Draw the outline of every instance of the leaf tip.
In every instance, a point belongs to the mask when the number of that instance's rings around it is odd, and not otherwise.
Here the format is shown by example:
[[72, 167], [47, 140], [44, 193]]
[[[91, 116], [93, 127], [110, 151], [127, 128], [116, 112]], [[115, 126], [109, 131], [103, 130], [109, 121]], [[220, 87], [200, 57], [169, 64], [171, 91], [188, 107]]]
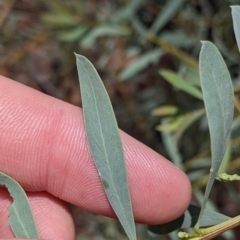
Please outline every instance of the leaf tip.
[[206, 40], [202, 40], [200, 41], [202, 45], [209, 43], [210, 42]]
[[81, 63], [85, 62], [86, 64], [86, 62], [91, 64], [92, 65], [90, 61], [84, 56], [76, 53], [74, 51], [74, 53], [76, 57], [77, 62], [83, 62]]
[[88, 59], [82, 55], [78, 54], [75, 52], [74, 53], [75, 57], [76, 55], [77, 60], [82, 59]]
[[74, 54], [77, 59], [83, 57], [83, 56], [79, 54], [78, 55], [75, 51]]
[[213, 47], [214, 46], [213, 43], [207, 40], [204, 40], [200, 41], [202, 45], [202, 47], [201, 52], [203, 48], [207, 47], [210, 48], [208, 47]]

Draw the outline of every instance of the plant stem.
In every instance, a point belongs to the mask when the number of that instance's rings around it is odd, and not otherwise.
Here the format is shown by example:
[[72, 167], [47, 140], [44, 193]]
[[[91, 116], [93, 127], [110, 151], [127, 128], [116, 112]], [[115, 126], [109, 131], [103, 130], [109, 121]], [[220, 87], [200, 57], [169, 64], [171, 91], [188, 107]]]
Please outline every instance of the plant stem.
[[152, 34], [148, 34], [146, 37], [150, 42], [154, 43], [159, 46], [168, 53], [174, 56], [184, 62], [188, 65], [192, 67], [194, 69], [198, 71], [199, 70], [198, 63], [195, 59], [191, 57], [176, 47], [172, 45], [169, 44], [156, 36]]
[[[189, 233], [179, 232], [178, 237], [182, 239], [201, 240], [208, 240], [213, 239], [213, 238], [218, 236], [226, 231], [227, 231], [236, 227], [240, 226], [240, 215], [214, 226], [207, 228], [193, 229], [196, 231], [192, 233]], [[198, 235], [197, 237], [195, 236]]]

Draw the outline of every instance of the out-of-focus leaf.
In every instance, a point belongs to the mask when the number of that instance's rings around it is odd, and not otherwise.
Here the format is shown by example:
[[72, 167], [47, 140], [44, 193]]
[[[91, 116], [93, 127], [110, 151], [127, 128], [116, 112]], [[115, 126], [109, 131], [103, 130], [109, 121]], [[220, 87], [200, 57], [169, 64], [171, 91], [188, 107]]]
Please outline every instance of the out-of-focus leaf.
[[201, 109], [193, 112], [187, 113], [184, 118], [185, 119], [182, 123], [176, 130], [174, 134], [175, 139], [177, 146], [182, 136], [187, 129], [196, 121], [205, 113], [205, 109]]
[[154, 116], [162, 116], [160, 117], [164, 116], [175, 115], [179, 110], [177, 106], [169, 105], [164, 105], [166, 106], [159, 107], [153, 110], [151, 114]]
[[221, 53], [227, 60], [228, 61], [230, 61], [235, 64], [238, 60], [239, 58], [239, 54], [237, 53], [236, 55], [235, 51], [231, 51], [226, 45], [226, 42], [222, 39], [223, 37], [218, 31], [217, 29], [213, 29], [212, 35], [213, 41]]
[[125, 53], [127, 57], [131, 57], [136, 56], [139, 54], [140, 54], [141, 50], [139, 47], [135, 46], [131, 47], [128, 47], [130, 48], [126, 49]]
[[[199, 168], [201, 169], [198, 169], [194, 171], [189, 172], [187, 175], [190, 181], [193, 183], [196, 181], [197, 181], [203, 177], [206, 173], [206, 169]], [[206, 161], [203, 165], [202, 163], [203, 167], [206, 167], [208, 165]]]
[[212, 159], [211, 166], [210, 175], [205, 192], [205, 196], [202, 207], [202, 210], [199, 216], [199, 220], [196, 226], [198, 228], [200, 224], [206, 203], [208, 198], [213, 184], [220, 166], [226, 149], [229, 136], [233, 119], [234, 107], [234, 98], [232, 82], [228, 70], [224, 61], [221, 55], [216, 47], [212, 43], [207, 41], [203, 41], [201, 50], [200, 55], [200, 76], [202, 89], [206, 111], [209, 127], [211, 143], [211, 147]]
[[145, 69], [149, 64], [153, 64], [157, 63], [163, 54], [163, 51], [159, 49], [153, 49], [144, 54], [141, 55], [138, 59], [123, 70], [120, 74], [120, 78], [121, 80], [125, 80], [129, 79], [137, 74], [141, 71]]
[[110, 19], [114, 22], [119, 22], [119, 21], [132, 19], [136, 12], [141, 6], [143, 4], [144, 0], [130, 0], [128, 4], [125, 4], [125, 6], [117, 12], [113, 14], [112, 18]]
[[193, 38], [190, 37], [181, 30], [177, 30], [173, 31], [165, 31], [162, 33], [161, 33], [159, 37], [164, 41], [175, 46], [180, 47], [189, 47], [193, 46], [194, 43]]
[[197, 156], [193, 158], [186, 161], [184, 165], [186, 170], [197, 169], [207, 168], [211, 167], [211, 161], [210, 157], [204, 156], [206, 157], [202, 156], [202, 157]]
[[146, 42], [146, 39], [143, 38], [145, 38], [147, 33], [147, 29], [144, 25], [139, 19], [136, 15], [135, 17], [133, 17], [131, 21], [132, 23], [132, 25], [136, 31], [142, 38], [141, 40], [143, 41], [145, 40]]
[[153, 33], [156, 33], [161, 30], [164, 25], [179, 11], [180, 7], [184, 4], [186, 0], [168, 0], [163, 8], [161, 12], [155, 20], [151, 27], [149, 31]]
[[[201, 208], [197, 206], [193, 205], [190, 205], [183, 215], [178, 218], [175, 220], [165, 224], [157, 225], [150, 225], [148, 226], [148, 230], [156, 234], [166, 234], [177, 229], [182, 228], [187, 228], [194, 227], [197, 221]], [[206, 209], [203, 214], [202, 221], [201, 219], [200, 226], [203, 227], [207, 227], [215, 225], [221, 223], [230, 219], [230, 217], [224, 215], [214, 211], [207, 209]]]
[[238, 96], [235, 96], [234, 99], [234, 103], [235, 107], [239, 114], [240, 112], [240, 100]]
[[[72, 10], [73, 9], [69, 8], [69, 4], [68, 6], [64, 1], [54, 0], [56, 1], [43, 0], [45, 7], [53, 12], [63, 14], [71, 14]], [[74, 4], [74, 9], [76, 9], [76, 6], [80, 4], [75, 3], [77, 4]], [[76, 12], [78, 12], [77, 10]]]
[[95, 68], [85, 57], [76, 54], [77, 60], [77, 64], [80, 86], [82, 99], [84, 120], [89, 146], [103, 186], [109, 201], [130, 240], [136, 240], [135, 226], [133, 217], [131, 200], [129, 190], [123, 151], [116, 120], [114, 114], [111, 103], [103, 84]]
[[238, 116], [235, 118], [234, 118], [231, 131], [234, 132], [238, 130], [240, 126], [240, 115]]
[[33, 216], [27, 196], [25, 192], [19, 184], [13, 179], [7, 175], [1, 172], [0, 173], [0, 185], [4, 185], [7, 187], [8, 191], [13, 199], [13, 203], [8, 207], [9, 213], [10, 211], [9, 222], [10, 226], [14, 234], [17, 238], [34, 238], [38, 239], [39, 238]]
[[238, 47], [238, 48], [240, 52], [240, 6], [231, 6], [232, 13], [233, 23], [234, 31]]
[[119, 26], [113, 25], [105, 25], [103, 26], [99, 26], [93, 29], [87, 36], [83, 38], [80, 42], [81, 47], [85, 48], [89, 48], [92, 47], [97, 39], [98, 38], [104, 36], [124, 36], [129, 35], [130, 31], [127, 29]]
[[83, 25], [82, 25], [80, 26], [79, 26], [75, 28], [68, 30], [66, 30], [58, 34], [57, 37], [59, 40], [67, 42], [73, 42], [79, 40], [79, 39], [88, 29], [88, 27]]
[[[168, 154], [168, 156], [173, 163], [181, 169], [184, 170], [182, 163], [182, 158], [180, 154], [173, 138], [172, 134], [168, 132], [161, 132], [162, 140], [165, 148]], [[162, 119], [162, 124], [165, 124], [166, 120], [165, 118], [163, 121]]]
[[157, 131], [166, 132], [172, 132], [176, 131], [176, 130], [183, 122], [185, 118], [184, 115], [180, 115], [180, 116], [175, 117], [170, 120], [167, 122], [163, 124], [157, 125], [156, 128]]
[[78, 24], [79, 24], [77, 19], [70, 15], [58, 14], [46, 14], [42, 15], [42, 20], [46, 23], [49, 28], [57, 27], [58, 28], [64, 28], [76, 26]]
[[201, 86], [200, 81], [199, 72], [192, 68], [188, 67], [185, 67], [184, 65], [184, 70], [180, 72], [180, 75], [185, 81], [194, 86], [199, 87]]
[[173, 72], [168, 70], [161, 70], [159, 73], [162, 77], [175, 87], [201, 100], [203, 99], [201, 91], [196, 87], [187, 82], [183, 79]]

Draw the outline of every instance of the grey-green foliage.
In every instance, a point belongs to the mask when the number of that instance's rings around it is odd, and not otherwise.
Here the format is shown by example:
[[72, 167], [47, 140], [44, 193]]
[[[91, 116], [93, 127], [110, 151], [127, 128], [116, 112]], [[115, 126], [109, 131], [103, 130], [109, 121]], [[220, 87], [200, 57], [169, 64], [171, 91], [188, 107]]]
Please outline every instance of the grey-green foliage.
[[156, 33], [162, 29], [162, 28], [173, 16], [178, 11], [182, 4], [186, 2], [186, 0], [168, 0], [167, 2], [166, 0], [166, 4], [163, 8], [163, 9], [154, 22], [151, 27], [149, 31], [153, 33]]
[[174, 134], [175, 141], [178, 146], [179, 143], [181, 138], [187, 129], [194, 123], [201, 118], [205, 111], [204, 109], [198, 109], [200, 110], [196, 110], [185, 115], [185, 118], [183, 122], [177, 129]]
[[[152, 232], [158, 234], [164, 234], [169, 233], [177, 229], [182, 228], [189, 228], [194, 227], [198, 219], [199, 214], [201, 209], [200, 207], [194, 205], [190, 205], [183, 215], [182, 215], [178, 218], [168, 223], [163, 224], [159, 225], [152, 225], [148, 226], [148, 229]], [[203, 216], [201, 220], [200, 225], [203, 227], [207, 227], [215, 225], [221, 223], [230, 219], [230, 217], [224, 215], [209, 209], [205, 209], [203, 213]]]
[[172, 29], [171, 31], [169, 30], [163, 31], [159, 36], [161, 39], [162, 40], [177, 47], [184, 47], [182, 48], [192, 47], [194, 44], [193, 38], [189, 37], [189, 35], [183, 31], [179, 29], [178, 29], [174, 31]]
[[[180, 154], [176, 144], [174, 138], [172, 134], [168, 132], [162, 132], [161, 134], [163, 143], [166, 150], [170, 158], [176, 166], [177, 166], [181, 169], [183, 169], [182, 158]], [[165, 120], [161, 121], [164, 122], [164, 121]]]
[[234, 105], [234, 99], [232, 82], [228, 70], [224, 61], [220, 53], [216, 47], [212, 43], [207, 41], [203, 41], [201, 50], [200, 55], [200, 74], [201, 84], [208, 123], [209, 127], [211, 143], [211, 151], [212, 155], [210, 175], [206, 188], [204, 201], [202, 206], [202, 210], [199, 216], [199, 220], [196, 226], [198, 228], [201, 220], [204, 209], [219, 168], [221, 164], [227, 145], [230, 133], [232, 123], [233, 119]]
[[141, 6], [144, 2], [144, 0], [131, 0], [121, 8], [117, 13], [113, 14], [112, 18], [110, 19], [114, 22], [118, 22], [124, 20], [128, 20], [132, 18], [135, 14], [136, 12]]
[[151, 64], [157, 63], [163, 54], [163, 51], [160, 49], [153, 49], [143, 54], [134, 62], [125, 68], [120, 74], [120, 79], [123, 80], [127, 80], [134, 76]]
[[238, 47], [238, 48], [240, 52], [240, 6], [231, 6], [232, 12], [233, 23], [234, 31]]
[[83, 35], [88, 29], [88, 27], [84, 25], [80, 25], [78, 26], [70, 29], [59, 33], [57, 36], [57, 38], [61, 41], [68, 42], [72, 42], [77, 40], [81, 38]]
[[80, 41], [80, 43], [81, 47], [86, 48], [91, 48], [97, 39], [98, 38], [106, 35], [109, 36], [125, 36], [130, 34], [130, 31], [127, 29], [123, 27], [116, 25], [101, 25], [103, 26], [98, 26], [91, 31], [87, 36]]
[[162, 77], [175, 87], [185, 92], [186, 92], [194, 97], [199, 98], [197, 99], [201, 100], [203, 99], [202, 94], [199, 88], [190, 83], [186, 81], [175, 73], [171, 71], [167, 70], [161, 70], [159, 73]]
[[118, 128], [110, 100], [103, 84], [97, 72], [94, 67], [85, 57], [76, 54], [77, 60], [77, 65], [80, 85], [82, 100], [85, 127], [90, 150], [99, 174], [103, 186], [109, 201], [117, 216], [125, 230], [130, 240], [135, 240], [136, 238], [135, 227], [129, 190], [125, 164], [122, 146]]
[[7, 175], [1, 172], [0, 173], [0, 185], [5, 185], [7, 188], [10, 194], [13, 199], [13, 203], [8, 207], [10, 214], [9, 219], [9, 223], [12, 230], [16, 238], [39, 238], [38, 234], [32, 213], [27, 196], [26, 195], [26, 194], [20, 185], [13, 179]]

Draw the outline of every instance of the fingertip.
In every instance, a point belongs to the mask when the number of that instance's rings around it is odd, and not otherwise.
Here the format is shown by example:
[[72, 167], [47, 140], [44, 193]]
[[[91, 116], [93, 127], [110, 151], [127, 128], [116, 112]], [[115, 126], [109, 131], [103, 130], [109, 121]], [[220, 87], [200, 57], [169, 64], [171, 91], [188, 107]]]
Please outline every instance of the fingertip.
[[187, 208], [191, 199], [191, 184], [186, 174], [169, 161], [162, 156], [146, 146], [132, 138], [124, 133], [122, 133], [124, 141], [123, 143], [128, 167], [129, 182], [131, 191], [134, 212], [136, 217], [136, 221], [149, 224], [159, 224], [171, 221], [180, 216]]

